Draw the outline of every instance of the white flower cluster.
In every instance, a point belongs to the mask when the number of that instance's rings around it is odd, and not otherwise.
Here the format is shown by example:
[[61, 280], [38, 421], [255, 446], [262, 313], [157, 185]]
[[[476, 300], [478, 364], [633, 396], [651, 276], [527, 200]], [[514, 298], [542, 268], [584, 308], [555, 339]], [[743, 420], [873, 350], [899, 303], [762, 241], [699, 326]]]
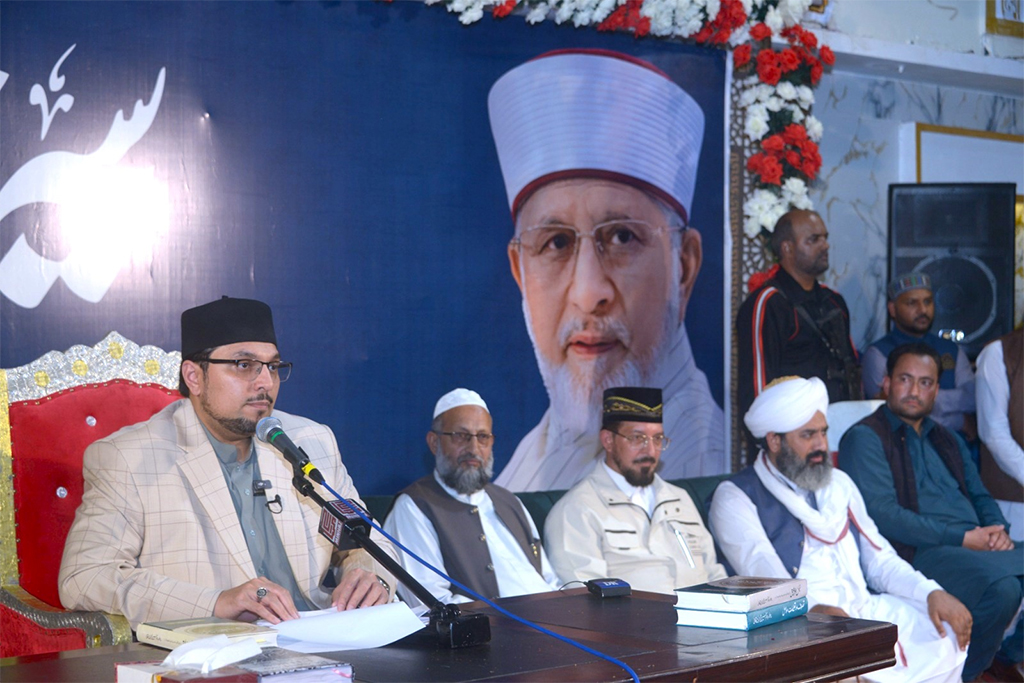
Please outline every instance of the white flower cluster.
[[720, 0], [645, 0], [641, 9], [641, 15], [651, 19], [650, 34], [657, 36], [671, 36], [688, 37], [700, 31], [703, 26], [717, 16], [721, 6]]
[[[811, 88], [803, 85], [797, 87], [788, 82], [780, 82], [776, 87], [761, 82], [755, 75], [739, 82], [741, 89], [740, 104], [746, 111], [744, 130], [747, 136], [754, 140], [761, 140], [769, 131], [769, 113], [787, 110], [791, 113], [793, 122], [802, 123], [808, 128], [808, 135], [815, 141], [821, 140], [821, 123], [808, 113], [814, 102], [814, 96]], [[811, 131], [812, 123], [815, 130]]]

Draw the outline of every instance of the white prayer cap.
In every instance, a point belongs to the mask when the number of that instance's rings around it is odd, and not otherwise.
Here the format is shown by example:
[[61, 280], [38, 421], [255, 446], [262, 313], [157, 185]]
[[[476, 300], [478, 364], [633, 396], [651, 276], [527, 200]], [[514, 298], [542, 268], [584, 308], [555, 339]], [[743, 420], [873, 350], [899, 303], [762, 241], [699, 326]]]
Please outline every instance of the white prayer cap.
[[447, 393], [440, 398], [436, 404], [433, 417], [436, 418], [443, 413], [454, 408], [466, 405], [473, 405], [481, 407], [489, 412], [486, 404], [482, 398], [477, 392], [463, 388], [457, 388]]
[[744, 417], [744, 422], [755, 438], [761, 438], [770, 432], [781, 434], [801, 427], [810, 421], [817, 412], [821, 412], [823, 416], [827, 416], [829, 401], [826, 387], [818, 377], [807, 379], [794, 376], [776, 379], [758, 395]]
[[546, 53], [507, 72], [493, 85], [488, 98], [490, 121], [513, 217], [532, 192], [550, 181], [578, 177], [603, 178], [627, 183], [648, 191], [667, 202], [688, 223], [704, 129], [704, 115], [696, 101], [664, 73], [644, 60], [608, 50], [562, 50]]

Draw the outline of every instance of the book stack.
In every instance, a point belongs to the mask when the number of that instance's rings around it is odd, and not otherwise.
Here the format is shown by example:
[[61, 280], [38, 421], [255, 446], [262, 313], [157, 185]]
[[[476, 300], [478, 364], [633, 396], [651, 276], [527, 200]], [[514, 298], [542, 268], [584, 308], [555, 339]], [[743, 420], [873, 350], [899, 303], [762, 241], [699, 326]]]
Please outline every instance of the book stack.
[[703, 584], [677, 589], [676, 615], [678, 625], [740, 630], [748, 630], [783, 621], [806, 613], [808, 609], [806, 580], [735, 576]]

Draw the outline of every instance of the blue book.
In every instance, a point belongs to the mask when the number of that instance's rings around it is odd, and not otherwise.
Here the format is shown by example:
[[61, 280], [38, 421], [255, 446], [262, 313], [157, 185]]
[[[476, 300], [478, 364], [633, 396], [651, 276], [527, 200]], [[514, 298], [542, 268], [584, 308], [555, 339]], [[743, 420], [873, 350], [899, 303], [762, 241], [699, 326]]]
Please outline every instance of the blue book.
[[790, 619], [805, 614], [808, 610], [807, 597], [802, 597], [793, 600], [750, 612], [728, 612], [708, 610], [676, 609], [678, 625], [687, 626], [740, 630], [749, 630]]

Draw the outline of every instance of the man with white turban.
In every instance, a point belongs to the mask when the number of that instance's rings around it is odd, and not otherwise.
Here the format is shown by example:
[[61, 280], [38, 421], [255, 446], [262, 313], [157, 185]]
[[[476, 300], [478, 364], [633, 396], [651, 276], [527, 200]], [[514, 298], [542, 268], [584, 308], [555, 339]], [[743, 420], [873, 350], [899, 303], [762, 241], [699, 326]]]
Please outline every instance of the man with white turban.
[[488, 98], [491, 125], [515, 230], [507, 251], [511, 272], [522, 294], [525, 320], [551, 404], [540, 421], [521, 441], [496, 481], [514, 491], [568, 489], [584, 478], [605, 456], [599, 437], [604, 389], [619, 386], [659, 386], [665, 391], [664, 430], [678, 446], [662, 460], [661, 476], [669, 479], [717, 474], [728, 471], [723, 412], [714, 400], [705, 374], [696, 365], [684, 320], [692, 295], [703, 257], [701, 234], [690, 222], [704, 132], [704, 115], [698, 103], [654, 64], [609, 50], [560, 50], [537, 57], [507, 72], [494, 84]]
[[[561, 583], [547, 560], [534, 523], [527, 510], [514, 494], [490, 482], [493, 469], [493, 445], [492, 418], [482, 397], [475, 391], [459, 387], [442, 396], [435, 405], [433, 421], [425, 439], [435, 458], [435, 471], [410, 485], [398, 495], [384, 525], [385, 529], [418, 556], [472, 590], [490, 599], [557, 590]], [[475, 598], [400, 550], [402, 566], [441, 601], [447, 603], [467, 602]], [[398, 591], [402, 598], [414, 605], [420, 602], [407, 587], [400, 585]]]
[[811, 612], [891, 622], [899, 626], [894, 666], [867, 674], [866, 681], [960, 681], [972, 623], [970, 613], [958, 600], [902, 560], [868, 517], [861, 494], [846, 474], [833, 468], [827, 448], [827, 390], [822, 380], [786, 377], [773, 381], [757, 396], [743, 420], [762, 447], [754, 464], [720, 485], [714, 494], [709, 517], [711, 529], [726, 559], [740, 575], [807, 579]]

